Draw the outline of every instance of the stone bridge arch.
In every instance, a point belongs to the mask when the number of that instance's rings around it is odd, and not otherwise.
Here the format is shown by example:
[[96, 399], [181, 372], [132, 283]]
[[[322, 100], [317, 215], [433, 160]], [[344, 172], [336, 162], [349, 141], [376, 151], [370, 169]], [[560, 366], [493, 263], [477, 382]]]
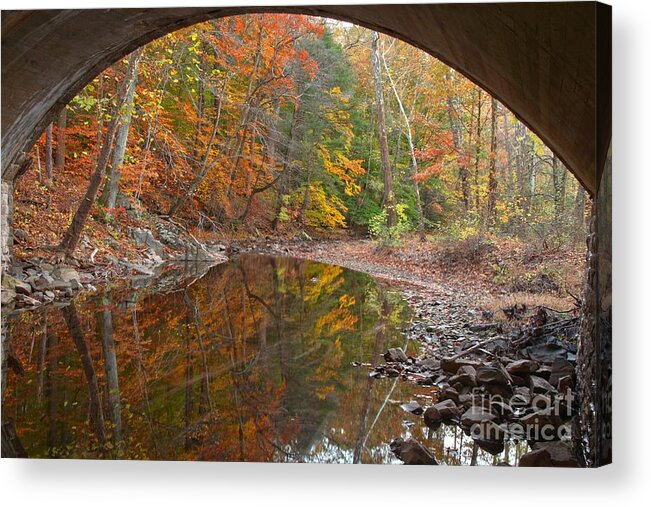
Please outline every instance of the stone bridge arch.
[[312, 15], [343, 20], [380, 31], [408, 42], [440, 59], [482, 87], [508, 107], [555, 152], [592, 195], [596, 192], [610, 137], [610, 103], [599, 98], [610, 93], [609, 87], [597, 87], [598, 76], [610, 74], [609, 56], [599, 51], [598, 31], [609, 29], [610, 9], [595, 2], [564, 2], [558, 3], [360, 5], [138, 9], [115, 9], [2, 11], [2, 173], [4, 181], [13, 179], [12, 163], [20, 152], [28, 150], [46, 126], [64, 105], [102, 70], [140, 46], [168, 33], [208, 19], [255, 12], [280, 12]]

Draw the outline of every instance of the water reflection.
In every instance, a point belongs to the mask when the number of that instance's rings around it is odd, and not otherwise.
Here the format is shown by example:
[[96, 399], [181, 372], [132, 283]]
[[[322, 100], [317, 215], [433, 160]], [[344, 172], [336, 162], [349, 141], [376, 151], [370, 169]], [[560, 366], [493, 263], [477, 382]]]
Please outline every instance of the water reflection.
[[497, 458], [473, 448], [472, 440], [454, 427], [443, 427], [434, 433], [398, 406], [400, 402], [432, 396], [431, 390], [394, 379], [371, 380], [366, 367], [353, 367], [354, 362], [376, 364], [387, 347], [408, 346], [401, 331], [411, 316], [403, 297], [377, 284], [371, 277], [339, 267], [282, 257], [246, 255], [214, 268], [192, 285], [166, 293], [125, 289], [109, 291], [74, 305], [12, 315], [3, 324], [6, 359], [3, 363], [3, 455], [68, 458], [364, 463], [398, 463], [387, 445], [396, 436], [413, 436], [432, 448], [439, 459], [449, 464], [491, 463]]

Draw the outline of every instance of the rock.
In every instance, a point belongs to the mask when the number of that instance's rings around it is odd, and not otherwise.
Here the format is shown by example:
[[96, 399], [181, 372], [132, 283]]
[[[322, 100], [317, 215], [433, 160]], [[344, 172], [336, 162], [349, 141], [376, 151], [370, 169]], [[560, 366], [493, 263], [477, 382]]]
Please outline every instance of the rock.
[[16, 298], [16, 292], [12, 289], [11, 289], [3, 287], [0, 291], [1, 301], [1, 305], [8, 305], [14, 302]]
[[46, 298], [52, 300], [55, 298], [55, 294], [54, 292], [50, 290], [47, 290], [43, 293]]
[[510, 405], [502, 401], [497, 400], [493, 400], [490, 404], [490, 410], [496, 415], [500, 418], [504, 418], [509, 419], [513, 416], [513, 411]]
[[463, 426], [470, 427], [476, 424], [481, 424], [494, 422], [497, 418], [494, 414], [487, 410], [482, 407], [476, 406], [471, 406], [461, 417], [461, 423]]
[[53, 290], [59, 290], [64, 291], [68, 289], [71, 289], [71, 282], [66, 281], [62, 280], [55, 280], [50, 284], [49, 288]]
[[[549, 426], [553, 428], [558, 428], [561, 424], [559, 416], [552, 413], [552, 410], [537, 410], [520, 418], [520, 422], [524, 427], [525, 434], [527, 435], [527, 439], [532, 440], [539, 434], [541, 429], [546, 426]], [[555, 433], [547, 436], [556, 438]]]
[[390, 450], [406, 465], [438, 465], [437, 461], [430, 451], [419, 442], [412, 438], [405, 440], [401, 438], [397, 438], [390, 443]]
[[441, 415], [444, 420], [450, 420], [459, 416], [459, 410], [454, 401], [448, 399], [440, 402], [434, 405], [434, 409], [435, 407]]
[[544, 450], [549, 454], [552, 465], [550, 466], [561, 467], [578, 467], [578, 461], [573, 450], [572, 446], [569, 442], [555, 441], [548, 442], [537, 442], [533, 443], [532, 448], [535, 450]]
[[445, 372], [450, 374], [454, 374], [458, 371], [461, 366], [471, 366], [476, 369], [482, 366], [482, 363], [478, 361], [469, 360], [461, 358], [457, 359], [452, 358], [448, 357], [445, 357], [440, 360], [441, 367]]
[[567, 350], [558, 343], [549, 343], [547, 344], [534, 345], [526, 348], [522, 352], [532, 360], [542, 363], [546, 363], [550, 364], [559, 357], [565, 359], [567, 356]]
[[518, 404], [524, 405], [530, 403], [531, 399], [531, 390], [527, 387], [516, 387], [514, 390], [514, 395], [517, 395], [519, 397]]
[[407, 362], [408, 358], [404, 352], [401, 348], [390, 348], [384, 355], [385, 361], [390, 362]]
[[549, 453], [546, 449], [539, 449], [527, 453], [521, 456], [518, 466], [523, 467], [549, 467], [554, 466]]
[[27, 241], [30, 237], [28, 233], [24, 230], [17, 227], [14, 231], [14, 236], [18, 241], [23, 242]]
[[19, 295], [16, 295], [16, 301], [21, 303], [25, 305], [35, 306], [40, 304], [42, 303], [38, 300], [32, 297], [25, 295], [21, 294], [17, 294]]
[[551, 369], [552, 370], [549, 378], [549, 382], [552, 386], [557, 387], [561, 378], [567, 376], [572, 377], [574, 373], [574, 366], [567, 360], [562, 358], [558, 358], [553, 362]]
[[448, 399], [453, 401], [456, 403], [458, 403], [460, 399], [460, 396], [457, 390], [451, 387], [447, 387], [443, 389], [442, 389], [439, 394], [439, 400], [444, 400]]
[[476, 377], [477, 381], [482, 384], [487, 384], [508, 385], [511, 383], [511, 379], [508, 373], [499, 362], [494, 362], [489, 366], [483, 366], [478, 369]]
[[457, 382], [465, 386], [476, 386], [476, 371], [474, 367], [469, 365], [464, 365], [459, 368], [456, 375], [449, 379], [450, 384], [454, 385]]
[[480, 448], [493, 455], [501, 454], [504, 450], [504, 440], [475, 439], [475, 441]]
[[544, 379], [535, 375], [531, 375], [530, 380], [530, 389], [533, 394], [541, 393], [543, 394], [557, 392], [552, 385]]
[[537, 362], [531, 360], [523, 359], [511, 363], [506, 366], [506, 369], [509, 374], [527, 374], [534, 373], [538, 369], [539, 365]]
[[573, 388], [574, 384], [572, 377], [568, 375], [568, 376], [561, 377], [558, 381], [558, 391], [562, 393], [565, 393]]
[[71, 283], [74, 279], [77, 283], [81, 283], [80, 275], [75, 269], [67, 266], [60, 266], [55, 268], [53, 272], [53, 276], [65, 282]]
[[33, 288], [34, 290], [41, 291], [45, 290], [50, 288], [54, 280], [49, 274], [45, 273], [41, 273], [40, 275], [38, 274], [33, 275], [28, 278], [27, 281]]
[[415, 415], [419, 415], [423, 414], [424, 410], [422, 406], [419, 403], [415, 401], [411, 401], [411, 402], [401, 404], [400, 407], [407, 412], [411, 413]]
[[2, 288], [12, 289], [16, 294], [20, 294], [29, 295], [32, 293], [32, 288], [30, 284], [16, 278], [5, 273], [2, 277]]
[[164, 257], [164, 245], [159, 241], [155, 239], [151, 231], [147, 229], [133, 228], [130, 232], [137, 245], [144, 245], [150, 248], [160, 257]]
[[429, 406], [425, 411], [423, 416], [426, 426], [433, 429], [437, 429], [440, 425], [443, 419], [438, 409], [434, 406]]

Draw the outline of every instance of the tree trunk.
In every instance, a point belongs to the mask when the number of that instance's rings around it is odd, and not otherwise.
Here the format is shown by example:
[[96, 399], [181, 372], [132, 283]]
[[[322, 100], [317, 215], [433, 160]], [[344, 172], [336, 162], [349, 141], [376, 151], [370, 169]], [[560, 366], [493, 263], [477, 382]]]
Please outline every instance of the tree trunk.
[[[452, 133], [453, 143], [459, 159], [461, 157], [463, 148], [462, 135], [461, 129], [455, 111], [453, 99], [449, 92], [447, 88], [447, 110], [450, 127]], [[462, 201], [464, 206], [464, 210], [467, 214], [469, 207], [469, 200], [470, 202], [468, 179], [468, 171], [464, 164], [459, 164], [458, 171], [459, 181], [461, 188]]]
[[385, 69], [393, 92], [399, 107], [402, 116], [405, 123], [406, 134], [410, 151], [410, 157], [412, 173], [411, 178], [413, 183], [416, 200], [417, 210], [418, 231], [420, 240], [425, 241], [425, 235], [423, 211], [419, 185], [417, 180], [418, 168], [418, 164], [415, 152], [415, 148], [412, 133], [410, 120], [392, 77], [388, 66], [383, 54], [382, 58]]
[[65, 165], [66, 139], [67, 113], [66, 107], [65, 106], [59, 114], [57, 126], [57, 139], [56, 162], [56, 167], [58, 171], [62, 171]]
[[393, 177], [390, 162], [386, 127], [385, 120], [384, 101], [382, 87], [380, 63], [380, 57], [378, 45], [379, 35], [377, 32], [372, 32], [372, 54], [376, 109], [378, 121], [378, 128], [381, 162], [384, 183], [384, 187], [382, 200], [383, 206], [387, 214], [387, 226], [392, 227], [396, 225], [397, 221], [397, 215], [394, 190], [393, 187]]
[[496, 136], [497, 102], [495, 98], [492, 98], [491, 103], [491, 133], [489, 167], [488, 192], [488, 205], [487, 216], [489, 224], [494, 220], [495, 209], [497, 198], [497, 189], [498, 185], [496, 171]]
[[141, 52], [141, 50], [136, 50], [137, 55], [132, 62], [134, 67], [133, 72], [127, 85], [127, 91], [123, 110], [120, 116], [120, 122], [116, 136], [115, 147], [109, 172], [100, 197], [100, 203], [110, 210], [114, 208], [116, 203], [119, 187], [119, 181], [122, 167], [126, 151], [128, 137], [134, 105], [134, 99], [138, 78], [138, 69]]
[[86, 193], [74, 216], [71, 224], [58, 248], [67, 256], [71, 256], [76, 248], [82, 231], [99, 189], [106, 168], [118, 125], [119, 114], [126, 98], [128, 84], [131, 80], [136, 68], [135, 62], [139, 59], [140, 51], [130, 54], [126, 76], [120, 84], [116, 96], [116, 101], [111, 111], [111, 119], [106, 131], [98, 160], [97, 166], [92, 176]]
[[46, 137], [45, 156], [46, 178], [49, 186], [53, 181], [53, 126], [51, 122], [46, 129]]
[[475, 151], [475, 170], [474, 175], [475, 197], [475, 207], [478, 216], [480, 213], [480, 199], [479, 176], [479, 166], [481, 146], [481, 123], [482, 101], [482, 90], [477, 87], [477, 123], [476, 128]]

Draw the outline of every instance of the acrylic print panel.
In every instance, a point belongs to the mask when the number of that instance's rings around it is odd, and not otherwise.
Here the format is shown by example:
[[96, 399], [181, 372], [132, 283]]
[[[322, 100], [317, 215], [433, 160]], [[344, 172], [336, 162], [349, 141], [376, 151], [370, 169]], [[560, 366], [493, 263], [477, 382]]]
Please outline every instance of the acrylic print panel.
[[2, 228], [2, 457], [385, 464], [593, 467], [611, 462], [610, 411], [610, 8], [598, 3], [450, 4], [204, 8], [3, 11]]

